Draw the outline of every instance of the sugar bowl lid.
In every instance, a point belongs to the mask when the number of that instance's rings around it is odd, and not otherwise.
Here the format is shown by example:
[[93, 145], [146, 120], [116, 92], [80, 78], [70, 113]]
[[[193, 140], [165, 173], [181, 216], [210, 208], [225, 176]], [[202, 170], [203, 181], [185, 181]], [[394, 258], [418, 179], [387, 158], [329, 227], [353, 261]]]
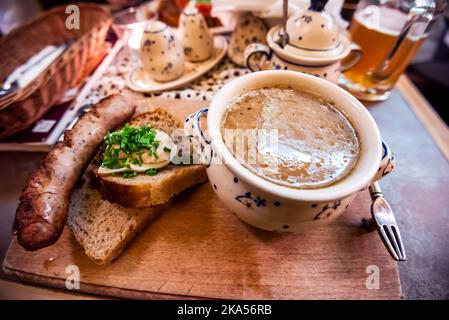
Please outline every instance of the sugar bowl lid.
[[346, 38], [341, 36], [336, 22], [330, 15], [323, 11], [324, 7], [328, 0], [312, 0], [309, 8], [305, 10], [300, 11], [288, 19], [287, 24], [288, 42], [283, 49], [278, 44], [278, 38], [281, 31], [281, 26], [273, 27], [267, 38], [270, 46], [275, 46], [274, 51], [279, 50], [281, 55], [296, 57], [311, 63], [322, 63], [335, 61], [344, 58], [349, 52], [349, 44]]

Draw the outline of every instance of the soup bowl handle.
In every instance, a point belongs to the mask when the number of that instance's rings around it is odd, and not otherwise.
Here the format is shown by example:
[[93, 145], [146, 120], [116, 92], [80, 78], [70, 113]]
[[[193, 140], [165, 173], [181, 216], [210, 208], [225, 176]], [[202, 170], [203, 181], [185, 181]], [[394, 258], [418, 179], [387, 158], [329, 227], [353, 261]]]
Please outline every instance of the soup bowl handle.
[[203, 164], [209, 166], [212, 160], [212, 156], [213, 154], [210, 141], [207, 132], [202, 130], [201, 123], [201, 118], [207, 116], [208, 108], [202, 108], [196, 112], [191, 114], [185, 119], [184, 126], [184, 134], [188, 137], [191, 148], [192, 155], [192, 164]]
[[387, 143], [384, 141], [382, 141], [382, 156], [380, 165], [378, 170], [374, 178], [373, 177], [373, 182], [377, 181], [381, 179], [388, 174], [394, 169], [395, 165], [395, 157]]

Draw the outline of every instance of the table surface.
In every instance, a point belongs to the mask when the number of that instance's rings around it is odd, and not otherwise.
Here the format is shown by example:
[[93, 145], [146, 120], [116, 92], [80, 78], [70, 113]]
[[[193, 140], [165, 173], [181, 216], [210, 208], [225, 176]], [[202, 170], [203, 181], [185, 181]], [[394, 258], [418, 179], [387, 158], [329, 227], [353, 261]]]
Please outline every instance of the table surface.
[[[411, 299], [430, 298], [440, 299], [449, 298], [449, 258], [447, 254], [449, 222], [449, 161], [449, 129], [436, 114], [407, 78], [402, 77], [388, 103], [378, 103], [367, 105], [378, 124], [384, 139], [389, 142], [398, 160], [396, 171], [389, 180], [382, 183], [384, 192], [395, 212], [399, 224], [401, 228], [407, 252], [408, 261], [399, 265], [400, 278], [405, 298]], [[44, 154], [36, 153], [1, 152], [0, 157], [0, 166], [2, 170], [2, 182], [0, 186], [0, 261], [2, 261], [11, 240], [11, 227], [19, 195], [29, 172], [38, 166]], [[79, 294], [75, 294], [22, 284], [0, 278], [0, 299], [81, 299], [98, 297]], [[410, 199], [416, 200], [412, 204]]]

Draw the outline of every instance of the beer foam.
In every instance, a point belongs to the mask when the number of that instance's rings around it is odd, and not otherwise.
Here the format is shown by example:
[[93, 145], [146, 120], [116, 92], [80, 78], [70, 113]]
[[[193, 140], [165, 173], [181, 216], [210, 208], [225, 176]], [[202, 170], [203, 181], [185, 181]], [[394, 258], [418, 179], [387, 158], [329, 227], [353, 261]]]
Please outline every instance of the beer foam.
[[407, 18], [406, 14], [396, 9], [385, 7], [381, 7], [373, 5], [369, 5], [363, 9], [359, 10], [354, 14], [354, 18], [359, 24], [364, 26], [369, 29], [373, 29], [379, 32], [395, 37], [399, 35], [401, 30], [405, 23]]
[[229, 138], [224, 138], [227, 147], [242, 164], [254, 173], [272, 182], [295, 188], [317, 188], [332, 184], [348, 175], [355, 165], [357, 160], [360, 146], [356, 133], [346, 117], [330, 103], [314, 95], [290, 89], [272, 88], [251, 91], [235, 99], [228, 108], [222, 126], [222, 130], [239, 129], [260, 129], [270, 135], [275, 129], [277, 133], [277, 144], [264, 143], [270, 139], [262, 134], [257, 135], [257, 163], [249, 163], [247, 154], [236, 154], [235, 149]]

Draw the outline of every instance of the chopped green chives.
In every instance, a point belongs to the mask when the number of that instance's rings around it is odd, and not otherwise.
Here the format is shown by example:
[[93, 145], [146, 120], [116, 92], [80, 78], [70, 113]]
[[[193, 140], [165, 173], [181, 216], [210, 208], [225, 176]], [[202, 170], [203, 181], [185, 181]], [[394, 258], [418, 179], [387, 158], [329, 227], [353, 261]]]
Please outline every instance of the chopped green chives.
[[153, 176], [157, 174], [157, 169], [155, 168], [151, 168], [147, 170], [146, 169], [145, 173], [150, 176]]
[[[160, 159], [156, 152], [161, 142], [155, 139], [157, 133], [155, 129], [149, 126], [144, 125], [137, 127], [130, 126], [128, 123], [123, 128], [114, 132], [107, 133], [104, 139], [104, 143], [105, 147], [103, 153], [103, 161], [101, 166], [111, 169], [116, 169], [125, 167], [129, 168], [131, 164], [138, 165], [142, 165], [143, 162], [141, 154], [147, 150], [149, 156], [153, 155], [156, 159]], [[122, 175], [128, 179], [137, 175], [136, 171], [128, 171]], [[150, 175], [155, 175], [158, 170], [152, 170]], [[136, 153], [139, 157], [136, 158]]]
[[136, 171], [127, 171], [123, 173], [123, 177], [126, 178], [132, 178], [136, 176], [137, 175]]

